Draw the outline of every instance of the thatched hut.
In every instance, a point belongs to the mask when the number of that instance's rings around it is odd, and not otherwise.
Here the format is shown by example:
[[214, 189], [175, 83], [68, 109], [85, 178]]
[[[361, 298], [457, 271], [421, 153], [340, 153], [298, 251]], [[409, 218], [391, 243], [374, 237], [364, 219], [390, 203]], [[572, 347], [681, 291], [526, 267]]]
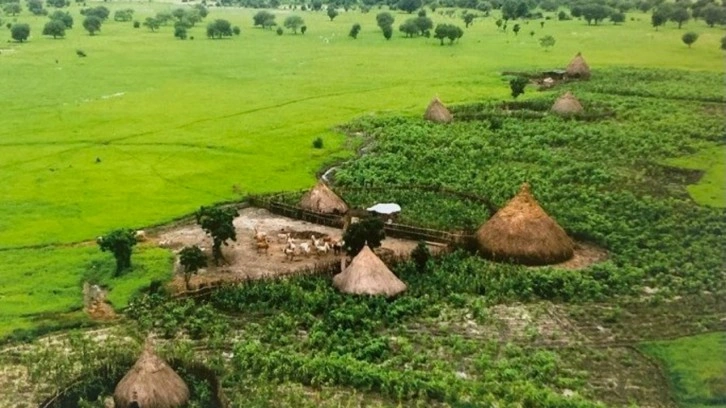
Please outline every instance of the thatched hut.
[[588, 65], [585, 61], [580, 52], [577, 53], [577, 54], [569, 64], [566, 69], [566, 76], [569, 78], [589, 79], [591, 75], [590, 69]]
[[406, 290], [406, 284], [399, 280], [371, 249], [366, 244], [363, 249], [358, 253], [346, 269], [333, 277], [333, 285], [340, 291], [351, 294], [366, 295], [382, 295], [388, 297], [392, 297], [397, 295]]
[[449, 123], [453, 121], [453, 116], [448, 109], [444, 105], [438, 97], [435, 97], [430, 103], [427, 108], [424, 115], [424, 119], [434, 122], [441, 123]]
[[188, 402], [190, 394], [187, 386], [177, 373], [151, 350], [151, 347], [147, 345], [139, 358], [130, 370], [116, 386], [113, 397], [116, 408], [174, 408], [184, 406]]
[[580, 114], [584, 112], [584, 108], [579, 101], [572, 93], [568, 91], [563, 95], [556, 100], [551, 109], [551, 111], [560, 115], [573, 115]]
[[548, 216], [532, 195], [528, 184], [524, 183], [516, 196], [512, 199], [491, 218], [478, 229], [476, 236], [478, 247], [482, 254], [494, 260], [510, 260], [514, 262], [529, 265], [540, 265], [557, 263], [570, 259], [573, 255], [573, 242], [555, 220]]
[[349, 209], [346, 203], [322, 181], [319, 181], [314, 188], [307, 192], [302, 198], [300, 202], [300, 206], [307, 210], [323, 213], [338, 214], [345, 214]]

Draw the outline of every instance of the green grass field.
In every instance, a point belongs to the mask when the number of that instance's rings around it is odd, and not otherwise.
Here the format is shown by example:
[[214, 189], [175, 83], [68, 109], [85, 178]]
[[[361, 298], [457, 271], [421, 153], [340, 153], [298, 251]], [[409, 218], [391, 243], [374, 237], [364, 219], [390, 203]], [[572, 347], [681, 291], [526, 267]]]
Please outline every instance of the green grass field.
[[712, 148], [704, 150], [689, 156], [676, 158], [668, 161], [668, 164], [686, 169], [699, 170], [703, 171], [704, 173], [699, 182], [689, 186], [687, 188], [694, 200], [702, 204], [721, 208], [726, 207], [726, 147], [722, 146], [716, 146]]
[[641, 347], [648, 353], [662, 361], [666, 369], [673, 387], [680, 406], [691, 408], [720, 407], [726, 407], [726, 333], [713, 333], [704, 335], [683, 338], [672, 341], [654, 342], [645, 344]]
[[[2, 41], [0, 48], [0, 86], [4, 104], [0, 124], [0, 246], [11, 250], [0, 252], [2, 288], [2, 335], [15, 329], [32, 327], [34, 314], [62, 313], [80, 308], [80, 284], [92, 261], [111, 258], [94, 247], [17, 248], [89, 240], [116, 227], [142, 227], [193, 211], [201, 205], [237, 198], [246, 193], [298, 189], [312, 185], [322, 164], [352, 155], [336, 126], [371, 112], [394, 111], [420, 115], [431, 97], [438, 94], [446, 103], [509, 98], [509, 88], [499, 73], [504, 70], [526, 70], [564, 67], [576, 52], [582, 51], [594, 70], [618, 66], [658, 67], [718, 72], [723, 69], [723, 53], [717, 48], [723, 30], [692, 21], [679, 31], [672, 23], [656, 32], [649, 25], [649, 15], [632, 12], [624, 25], [587, 26], [584, 22], [548, 20], [542, 29], [537, 21], [525, 24], [519, 36], [497, 32], [493, 17], [478, 19], [455, 46], [439, 46], [437, 39], [406, 39], [397, 31], [391, 41], [385, 41], [375, 23], [376, 10], [364, 15], [357, 11], [342, 14], [331, 23], [323, 12], [298, 12], [309, 26], [306, 35], [277, 34], [252, 27], [253, 10], [213, 8], [206, 20], [190, 31], [195, 40], [177, 41], [168, 25], [157, 32], [107, 20], [98, 36], [89, 36], [82, 28], [78, 5], [70, 6], [76, 23], [63, 40], [40, 36], [46, 18], [23, 14], [2, 19], [31, 24], [31, 40], [23, 44]], [[115, 289], [110, 300], [121, 307], [135, 289], [152, 279], [169, 273], [167, 252], [147, 250], [136, 256], [151, 274], [103, 281]], [[242, 28], [241, 36], [222, 40], [206, 40], [204, 25], [215, 18], [225, 18]], [[168, 3], [99, 3], [114, 8], [135, 8], [137, 20], [177, 7]], [[702, 34], [691, 50], [679, 40], [685, 29]], [[544, 52], [536, 39], [549, 33], [558, 41], [551, 51]], [[364, 27], [356, 41], [346, 36], [355, 21]], [[432, 14], [434, 23], [463, 22]], [[311, 141], [322, 136], [325, 149], [312, 149]], [[410, 16], [396, 12], [396, 27]], [[2, 29], [0, 40], [10, 39], [10, 31]], [[89, 56], [79, 59], [77, 49], [81, 49]], [[289, 13], [278, 11], [278, 23]]]

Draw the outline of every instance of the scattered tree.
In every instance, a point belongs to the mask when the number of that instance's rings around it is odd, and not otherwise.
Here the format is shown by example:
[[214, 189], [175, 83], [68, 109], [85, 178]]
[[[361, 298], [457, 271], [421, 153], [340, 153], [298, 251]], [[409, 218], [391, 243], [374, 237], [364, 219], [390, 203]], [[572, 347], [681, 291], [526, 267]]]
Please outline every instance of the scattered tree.
[[140, 28], [141, 24], [138, 20], [133, 22], [133, 28]]
[[116, 261], [116, 269], [115, 273], [117, 277], [122, 271], [131, 268], [131, 259], [132, 249], [137, 243], [135, 231], [128, 229], [118, 229], [96, 239], [101, 251], [105, 252], [108, 251], [112, 253]]
[[422, 7], [422, 0], [399, 0], [397, 4], [398, 9], [399, 9], [406, 12], [410, 14], [415, 11]]
[[349, 36], [355, 39], [357, 39], [357, 37], [361, 29], [361, 25], [357, 23], [355, 23], [351, 28], [350, 33], [349, 31]]
[[15, 3], [8, 3], [3, 6], [3, 12], [11, 16], [15, 16], [21, 12], [22, 10], [20, 3], [19, 3], [13, 2]]
[[333, 21], [339, 14], [339, 13], [335, 7], [334, 5], [330, 4], [327, 8], [327, 16], [329, 17], [330, 21]]
[[50, 7], [61, 8], [62, 8], [67, 6], [71, 4], [65, 0], [46, 0], [46, 5]]
[[64, 23], [60, 20], [51, 20], [46, 23], [42, 32], [43, 35], [47, 35], [51, 36], [55, 39], [58, 37], [65, 37], [65, 31], [66, 27]]
[[284, 32], [282, 28], [280, 27], [278, 27], [276, 31], [276, 32], [279, 36], [283, 35], [283, 31]]
[[586, 20], [589, 26], [593, 22], [598, 26], [599, 22], [610, 16], [614, 11], [612, 8], [600, 4], [592, 3], [593, 4], [588, 4], [582, 7], [582, 17]]
[[433, 22], [430, 18], [426, 17], [424, 12], [424, 16], [420, 15], [416, 19], [415, 17], [414, 22], [418, 29], [420, 35], [428, 37], [431, 29], [433, 28]]
[[46, 15], [48, 11], [44, 9], [42, 1], [38, 0], [28, 0], [27, 5], [28, 9], [32, 14], [37, 15]]
[[113, 17], [114, 21], [125, 22], [131, 21], [133, 18], [134, 10], [132, 9], [124, 9], [122, 10], [116, 10]]
[[496, 24], [498, 29], [501, 29], [503, 24], [503, 20], [502, 19], [498, 19], [495, 21], [495, 25]]
[[345, 250], [349, 256], [356, 256], [366, 244], [372, 249], [376, 248], [381, 246], [381, 241], [385, 238], [384, 223], [379, 217], [366, 217], [355, 223], [350, 224], [344, 233], [342, 238], [345, 243]]
[[509, 81], [511, 92], [512, 97], [516, 99], [519, 95], [524, 94], [526, 85], [530, 82], [526, 77], [516, 76], [518, 77], [513, 78]]
[[411, 254], [411, 258], [416, 266], [417, 270], [420, 272], [425, 272], [427, 264], [431, 256], [430, 250], [424, 241], [419, 241], [416, 247], [412, 250]]
[[515, 24], [513, 27], [513, 31], [515, 34], [515, 36], [517, 36], [519, 31], [521, 30], [521, 28], [520, 24]]
[[103, 21], [107, 19], [110, 13], [110, 10], [104, 6], [97, 6], [97, 7], [81, 10], [81, 14], [85, 16], [94, 16], [98, 18]]
[[681, 29], [683, 23], [687, 22], [691, 17], [689, 12], [685, 6], [677, 6], [673, 11], [670, 17], [670, 20], [675, 22], [678, 24], [678, 28]]
[[275, 18], [275, 14], [264, 10], [260, 11], [253, 16], [253, 20], [254, 26], [260, 26], [266, 29], [270, 28], [276, 25]]
[[157, 18], [151, 17], [147, 17], [144, 22], [143, 25], [153, 32], [161, 27], [161, 23]]
[[297, 34], [298, 29], [302, 26], [304, 25], [304, 21], [301, 16], [294, 15], [290, 15], [285, 19], [284, 23], [284, 27], [290, 29], [295, 34]]
[[241, 30], [239, 26], [234, 26], [232, 29], [233, 34], [237, 36], [239, 36], [241, 34]]
[[56, 20], [60, 21], [64, 24], [65, 28], [69, 29], [73, 27], [74, 20], [70, 13], [58, 10], [49, 16], [51, 20]]
[[625, 22], [626, 16], [623, 12], [617, 11], [610, 15], [610, 20], [613, 24], [617, 25], [617, 24]]
[[669, 16], [665, 10], [661, 8], [657, 8], [659, 9], [654, 10], [651, 17], [651, 22], [652, 26], [656, 29], [657, 32], [659, 26], [660, 26], [664, 25], [666, 21], [667, 21]]
[[187, 33], [187, 28], [182, 25], [179, 25], [174, 27], [174, 37], [183, 40], [187, 38], [188, 31]]
[[721, 48], [722, 50], [726, 50], [726, 36], [725, 36], [721, 38]]
[[383, 35], [386, 40], [390, 40], [392, 38], [393, 30], [392, 26], [386, 26], [382, 28]]
[[22, 43], [23, 41], [27, 40], [30, 34], [30, 26], [25, 23], [16, 23], [11, 26], [11, 36], [14, 40]]
[[305, 34], [307, 30], [307, 26], [305, 25], [304, 25], [300, 27], [300, 31], [303, 35]]
[[322, 9], [323, 3], [321, 0], [313, 0], [311, 4], [311, 8], [316, 11], [320, 11]]
[[232, 221], [238, 214], [237, 210], [233, 208], [207, 207], [202, 206], [195, 214], [196, 221], [206, 233], [210, 235], [213, 241], [213, 246], [212, 251], [215, 264], [219, 265], [219, 260], [224, 260], [221, 248], [223, 244], [228, 246], [227, 240], [236, 241], [236, 231]]
[[419, 31], [418, 27], [414, 19], [409, 19], [404, 22], [404, 23], [400, 25], [399, 30], [405, 34], [409, 38], [415, 36], [413, 35], [418, 35]]
[[185, 285], [188, 291], [190, 289], [189, 285], [192, 275], [197, 274], [198, 270], [207, 266], [207, 259], [204, 253], [197, 245], [184, 247], [179, 253], [180, 264], [183, 268]]
[[208, 9], [203, 5], [205, 4], [198, 4], [193, 7], [193, 8], [199, 15], [202, 19], [207, 17], [209, 12], [208, 13]]
[[465, 11], [462, 16], [462, 18], [465, 23], [465, 28], [468, 28], [473, 22], [476, 16], [476, 15]]
[[387, 26], [392, 27], [393, 24], [395, 20], [393, 16], [388, 12], [384, 12], [377, 14], [376, 18], [377, 24], [381, 29], [382, 29]]
[[212, 39], [220, 39], [224, 36], [231, 37], [233, 33], [232, 31], [232, 27], [229, 21], [222, 19], [217, 19], [207, 25], [207, 36]]
[[90, 33], [88, 34], [92, 36], [101, 29], [102, 21], [101, 19], [94, 15], [86, 17], [83, 22], [83, 27]]
[[694, 32], [685, 32], [682, 37], [682, 41], [690, 48], [693, 43], [698, 39], [699, 36], [700, 35]]
[[722, 24], [726, 23], [726, 7], [720, 7], [714, 4], [709, 4], [702, 9], [700, 13], [701, 16], [709, 27], [714, 27], [715, 24]]
[[434, 37], [440, 40], [440, 44], [444, 46], [444, 39], [448, 38], [450, 42], [449, 44], [452, 45], [455, 40], [463, 36], [463, 30], [459, 27], [455, 25], [451, 24], [438, 24], [434, 31]]
[[540, 44], [547, 52], [548, 48], [555, 46], [556, 41], [554, 37], [550, 35], [546, 35], [546, 36], [540, 38], [539, 41]]

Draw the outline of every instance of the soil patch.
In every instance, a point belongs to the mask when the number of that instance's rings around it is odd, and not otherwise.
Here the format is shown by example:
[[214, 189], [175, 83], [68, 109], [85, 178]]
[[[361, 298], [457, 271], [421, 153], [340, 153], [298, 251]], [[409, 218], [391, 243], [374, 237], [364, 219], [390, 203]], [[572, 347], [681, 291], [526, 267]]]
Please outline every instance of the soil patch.
[[603, 261], [608, 258], [608, 254], [606, 250], [590, 243], [584, 242], [575, 242], [574, 249], [574, 254], [572, 258], [561, 263], [551, 265], [547, 265], [547, 267], [551, 267], [564, 269], [575, 270], [584, 269], [592, 265]]

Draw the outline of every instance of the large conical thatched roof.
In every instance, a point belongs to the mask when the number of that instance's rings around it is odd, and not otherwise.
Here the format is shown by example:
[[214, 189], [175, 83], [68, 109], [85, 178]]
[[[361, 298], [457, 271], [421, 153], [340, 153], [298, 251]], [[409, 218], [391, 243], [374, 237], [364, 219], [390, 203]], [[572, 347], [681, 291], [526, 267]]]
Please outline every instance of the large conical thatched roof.
[[[135, 406], [142, 408], [174, 408], [184, 406], [189, 400], [189, 389], [180, 376], [160, 358], [154, 354], [148, 344], [139, 358], [131, 369], [117, 385], [114, 394], [115, 408], [129, 408]], [[133, 405], [134, 401], [138, 405]]]
[[449, 123], [453, 120], [453, 116], [450, 112], [444, 105], [438, 97], [435, 97], [428, 106], [424, 115], [424, 118], [427, 120], [439, 123]]
[[590, 69], [588, 65], [585, 61], [580, 52], [577, 53], [577, 54], [569, 64], [566, 69], [566, 73], [567, 77], [574, 78], [589, 79], [591, 74]]
[[348, 210], [347, 204], [323, 182], [319, 181], [314, 188], [307, 192], [302, 198], [300, 202], [301, 207], [308, 210], [324, 213], [334, 213], [345, 214]]
[[496, 260], [511, 260], [515, 262], [530, 265], [538, 265], [556, 263], [567, 260], [573, 256], [573, 242], [556, 222], [544, 212], [530, 192], [529, 184], [524, 183], [516, 196], [512, 199], [491, 218], [478, 229], [476, 236], [478, 245], [483, 254]]
[[390, 270], [366, 244], [363, 249], [358, 253], [347, 268], [342, 272], [333, 277], [333, 285], [339, 290], [346, 293], [364, 295], [383, 295], [387, 297], [392, 297], [406, 290], [406, 284], [397, 278]]
[[551, 109], [554, 112], [561, 115], [569, 115], [584, 113], [584, 109], [579, 100], [569, 91], [556, 100]]

